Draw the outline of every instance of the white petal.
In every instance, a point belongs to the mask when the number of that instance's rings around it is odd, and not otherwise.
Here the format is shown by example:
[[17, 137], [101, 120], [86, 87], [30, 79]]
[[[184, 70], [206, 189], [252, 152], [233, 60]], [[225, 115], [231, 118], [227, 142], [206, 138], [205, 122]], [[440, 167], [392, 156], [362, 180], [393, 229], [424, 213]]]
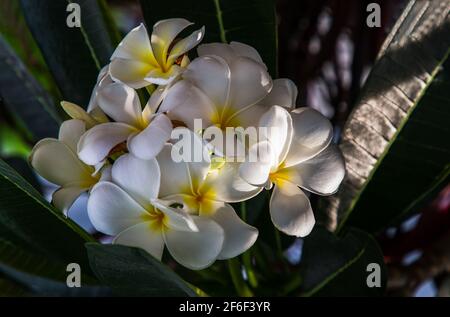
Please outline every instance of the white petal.
[[220, 225], [224, 231], [224, 241], [222, 249], [217, 259], [226, 259], [235, 257], [249, 249], [255, 242], [258, 236], [258, 230], [242, 221], [230, 205], [222, 203], [218, 203], [216, 210], [210, 217]]
[[267, 68], [259, 54], [256, 49], [246, 44], [239, 42], [230, 42], [230, 45], [236, 55], [236, 56], [240, 56], [249, 58], [259, 63], [265, 67], [266, 70]]
[[153, 31], [151, 37], [151, 45], [156, 59], [161, 66], [166, 64], [167, 56], [168, 51], [171, 44], [178, 34], [184, 29], [193, 24], [186, 19], [176, 18], [158, 21], [154, 26]]
[[281, 164], [285, 159], [290, 147], [293, 136], [292, 118], [288, 112], [283, 108], [278, 106], [274, 106], [261, 117], [260, 122], [260, 127], [266, 128], [265, 132], [266, 136], [269, 141], [274, 152], [274, 154], [277, 159], [277, 164]]
[[179, 153], [182, 150], [184, 154], [187, 150], [190, 154], [184, 161], [187, 162], [188, 166], [191, 183], [194, 190], [196, 190], [205, 179], [208, 173], [210, 167], [211, 161], [208, 145], [204, 141], [201, 136], [194, 132], [186, 128], [178, 128], [174, 130], [176, 136], [178, 131], [182, 132], [181, 135], [183, 136], [181, 140], [179, 140], [173, 145], [173, 149], [178, 149]]
[[295, 108], [296, 104], [297, 94], [298, 96], [298, 90], [295, 84], [290, 79], [280, 78], [282, 79], [277, 79], [273, 81], [273, 85], [272, 89], [268, 95], [264, 99], [259, 102], [259, 104], [267, 106], [271, 106], [276, 105], [287, 108]]
[[109, 235], [115, 235], [132, 226], [142, 222], [145, 215], [147, 214], [143, 207], [141, 206], [123, 190], [118, 186], [109, 182], [99, 182], [91, 191], [87, 206], [89, 218], [96, 229], [99, 231]]
[[43, 139], [37, 143], [34, 147], [30, 157], [30, 161], [33, 168], [45, 179], [55, 184], [62, 186], [66, 184], [77, 184], [85, 186], [91, 183], [93, 179], [91, 175], [94, 169], [83, 164], [69, 147], [60, 141], [55, 139]]
[[122, 59], [126, 59], [144, 62], [149, 63], [155, 66], [158, 64], [154, 58], [147, 30], [142, 22], [139, 26], [131, 30], [119, 44], [112, 56], [111, 59], [113, 61], [118, 58]]
[[255, 186], [265, 186], [268, 181], [271, 170], [275, 165], [276, 160], [270, 141], [262, 141], [255, 144], [250, 147], [248, 155], [245, 162], [240, 165], [239, 171], [239, 175], [247, 182]]
[[173, 146], [167, 143], [157, 157], [158, 162], [160, 167], [162, 177], [161, 178], [160, 190], [159, 197], [163, 198], [167, 196], [184, 193], [192, 194], [189, 172], [187, 163], [182, 161], [180, 162], [175, 162], [172, 158], [172, 154], [171, 154]]
[[330, 195], [336, 192], [345, 175], [345, 167], [344, 160], [341, 153], [337, 147], [333, 145], [331, 145], [314, 157], [301, 163], [282, 170], [286, 171], [288, 175], [292, 175], [291, 181], [303, 188], [311, 192], [321, 195]]
[[99, 73], [96, 84], [91, 94], [91, 95], [87, 109], [87, 112], [91, 112], [93, 110], [98, 107], [97, 100], [97, 93], [98, 89], [107, 85], [113, 82], [112, 79], [109, 74], [109, 64], [108, 64], [102, 68]]
[[161, 260], [164, 248], [164, 241], [161, 232], [156, 232], [150, 228], [150, 222], [142, 222], [130, 227], [119, 233], [115, 239], [113, 240], [113, 244], [118, 244], [133, 247], [139, 247], [143, 249], [157, 259]]
[[128, 146], [131, 153], [138, 157], [142, 159], [151, 159], [155, 157], [162, 149], [171, 136], [172, 124], [169, 118], [162, 114], [160, 114], [155, 116], [148, 126], [142, 131], [131, 138], [130, 138]]
[[171, 201], [166, 201], [158, 199], [153, 199], [152, 202], [155, 208], [156, 208], [165, 214], [168, 218], [168, 222], [167, 224], [170, 229], [181, 231], [193, 231], [197, 232], [198, 228], [190, 215], [183, 210], [182, 209], [170, 207]]
[[314, 226], [315, 220], [308, 197], [294, 184], [285, 181], [281, 181], [276, 184], [273, 191], [270, 202], [270, 213], [272, 221], [275, 227], [286, 234], [301, 237], [305, 237], [310, 233]]
[[187, 52], [193, 48], [200, 43], [203, 38], [205, 32], [205, 28], [203, 26], [202, 28], [192, 33], [192, 34], [185, 38], [177, 42], [170, 51], [170, 54], [168, 59], [168, 63], [170, 64], [174, 62], [178, 57]]
[[262, 65], [246, 57], [239, 57], [234, 59], [230, 66], [231, 75], [230, 99], [229, 104], [235, 109], [240, 109], [256, 103], [267, 95], [270, 91], [272, 87], [272, 81], [270, 76]]
[[72, 205], [79, 196], [84, 192], [86, 192], [87, 188], [76, 186], [71, 186], [67, 187], [62, 187], [55, 191], [52, 196], [52, 202], [58, 210], [62, 211], [65, 216], [67, 216], [69, 210]]
[[158, 85], [167, 85], [173, 82], [181, 75], [182, 69], [177, 65], [171, 65], [169, 69], [170, 70], [168, 70], [164, 72], [160, 69], [159, 68], [151, 70], [144, 78], [147, 82], [152, 83]]
[[307, 160], [316, 155], [330, 144], [333, 136], [332, 126], [329, 120], [317, 111], [311, 108], [298, 108], [291, 112], [293, 124], [294, 135], [292, 139], [292, 144], [286, 159], [286, 166], [291, 166]]
[[194, 129], [194, 119], [202, 119], [203, 128], [207, 128], [210, 124], [214, 114], [214, 107], [211, 100], [198, 88], [190, 82], [186, 80], [181, 80], [175, 84], [168, 90], [167, 94], [162, 103], [160, 109], [161, 112], [167, 112], [167, 115], [173, 120], [181, 121], [187, 125], [190, 129]]
[[84, 122], [80, 120], [73, 119], [69, 120], [63, 122], [60, 127], [59, 134], [59, 140], [65, 144], [76, 154], [77, 149], [77, 145], [79, 140], [86, 130], [86, 127]]
[[130, 135], [139, 132], [133, 127], [123, 123], [115, 122], [110, 123], [106, 123], [98, 125], [89, 130], [83, 135], [78, 144], [78, 157], [84, 162], [89, 165], [95, 165], [104, 160], [115, 146], [127, 140]]
[[217, 223], [210, 219], [202, 217], [194, 216], [193, 219], [199, 230], [198, 232], [194, 232], [171, 230], [170, 229], [164, 232], [164, 238], [168, 249], [173, 258], [182, 265], [193, 270], [197, 270], [205, 268], [212, 264], [217, 258], [222, 249], [224, 238], [224, 233], [222, 228]]
[[199, 56], [213, 55], [221, 58], [226, 61], [227, 64], [230, 64], [235, 57], [236, 59], [236, 54], [234, 49], [229, 45], [224, 43], [209, 43], [205, 44], [202, 44], [198, 46], [197, 51]]
[[270, 108], [270, 107], [264, 105], [260, 105], [259, 103], [248, 107], [246, 107], [240, 111], [236, 112], [231, 118], [235, 118], [236, 121], [239, 122], [239, 126], [241, 126], [245, 128], [250, 127], [257, 127], [259, 126], [259, 122], [263, 114], [267, 112]]
[[240, 163], [226, 163], [221, 168], [210, 172], [203, 183], [202, 188], [209, 189], [214, 196], [214, 199], [219, 201], [232, 203], [233, 202], [240, 202], [251, 198], [258, 194], [261, 190], [261, 188], [253, 186], [240, 177], [239, 172]]
[[98, 95], [98, 99], [99, 107], [110, 117], [116, 121], [125, 123], [137, 127], [141, 124], [141, 117], [142, 111], [138, 95], [135, 90], [121, 83], [113, 83], [99, 90]]
[[194, 59], [183, 74], [183, 78], [187, 79], [203, 91], [211, 100], [216, 106], [221, 107], [225, 106], [228, 102], [231, 75], [229, 66], [227, 64], [222, 58], [215, 56], [205, 56]]
[[125, 84], [135, 89], [139, 89], [148, 86], [150, 83], [144, 79], [147, 75], [154, 67], [150, 64], [135, 60], [124, 59], [120, 58], [116, 58], [111, 61], [110, 66], [110, 74], [114, 81], [120, 82]]
[[156, 159], [144, 160], [138, 158], [130, 154], [124, 154], [115, 161], [112, 170], [112, 177], [113, 181], [128, 193], [143, 206], [147, 206], [151, 205], [151, 200], [158, 196], [161, 176], [158, 163], [157, 163]]
[[[84, 122], [85, 124], [85, 128], [89, 129], [97, 124], [96, 120], [87, 113], [84, 109], [77, 105], [66, 101], [63, 101], [60, 103], [64, 111], [73, 119], [77, 119]], [[61, 133], [61, 128], [60, 131]]]

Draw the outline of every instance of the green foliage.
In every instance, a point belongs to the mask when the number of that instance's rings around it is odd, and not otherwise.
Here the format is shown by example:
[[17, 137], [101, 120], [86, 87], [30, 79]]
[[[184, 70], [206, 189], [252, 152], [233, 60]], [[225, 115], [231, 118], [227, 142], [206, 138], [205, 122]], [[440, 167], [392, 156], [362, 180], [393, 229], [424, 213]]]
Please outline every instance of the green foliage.
[[344, 127], [341, 148], [346, 159], [347, 171], [347, 178], [336, 197], [332, 201], [329, 210], [331, 214], [338, 213], [340, 222], [339, 230], [345, 224], [358, 227], [371, 232], [376, 232], [414, 212], [434, 193], [448, 183], [450, 167], [450, 131], [448, 127], [450, 91], [450, 62], [448, 58], [450, 51], [450, 24], [448, 20], [448, 10], [443, 10], [440, 1], [411, 1], [387, 39], [371, 72], [363, 88], [358, 102]]
[[[53, 258], [69, 263], [76, 262], [88, 269], [88, 262], [86, 253], [84, 249], [84, 242], [94, 240], [88, 234], [69, 219], [66, 218], [52, 206], [27, 182], [16, 172], [4, 162], [0, 159], [0, 224], [8, 230], [9, 234], [23, 241], [28, 245], [30, 249]], [[8, 239], [8, 236], [1, 237]]]
[[64, 99], [86, 107], [101, 67], [107, 64], [113, 49], [110, 36], [102, 15], [98, 2], [89, 0], [77, 1], [81, 8], [81, 27], [68, 28], [66, 24], [67, 13], [66, 9], [67, 5], [74, 1], [21, 0], [23, 11], [28, 25], [61, 92]]
[[30, 136], [30, 139], [35, 142], [44, 137], [52, 137], [57, 136], [59, 123], [61, 122], [55, 109], [55, 105], [51, 97], [40, 85], [28, 71], [25, 66], [0, 35], [0, 70], [0, 95], [6, 108], [10, 111], [26, 130]]
[[141, 249], [134, 248], [116, 245], [101, 245], [94, 243], [87, 243], [86, 247], [88, 251], [91, 266], [98, 279], [106, 285], [110, 287], [118, 294], [124, 296], [196, 296], [196, 294], [185, 282], [166, 266]]
[[[301, 264], [302, 266], [301, 271], [303, 278], [301, 287], [302, 291], [302, 296], [380, 296], [385, 292], [387, 273], [384, 264], [383, 256], [375, 240], [368, 234], [362, 231], [351, 228], [340, 237], [337, 237], [320, 226], [316, 226], [312, 233], [304, 239]], [[379, 264], [381, 271], [380, 287], [368, 287], [367, 282], [367, 278], [370, 272], [367, 271], [367, 266], [372, 263]]]

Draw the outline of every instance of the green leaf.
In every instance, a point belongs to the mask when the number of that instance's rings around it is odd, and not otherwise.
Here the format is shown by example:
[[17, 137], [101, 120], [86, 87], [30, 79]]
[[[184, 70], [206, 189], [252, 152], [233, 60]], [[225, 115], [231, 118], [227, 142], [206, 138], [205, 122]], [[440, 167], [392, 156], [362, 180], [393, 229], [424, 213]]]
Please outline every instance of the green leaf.
[[56, 111], [55, 105], [51, 97], [40, 85], [28, 71], [25, 66], [6, 42], [0, 34], [0, 98], [10, 113], [17, 118], [30, 134], [33, 141], [46, 137], [57, 135], [60, 119]]
[[195, 292], [177, 275], [173, 271], [144, 251], [140, 249], [117, 245], [102, 245], [95, 243], [86, 243], [92, 269], [100, 281], [114, 290], [120, 295], [129, 296], [196, 296]]
[[26, 290], [20, 285], [16, 283], [15, 282], [3, 277], [0, 274], [0, 297], [21, 297], [26, 296], [28, 295]]
[[331, 199], [328, 210], [329, 214], [338, 214], [339, 228], [346, 224], [361, 228], [370, 232], [376, 232], [403, 219], [415, 211], [435, 192], [448, 183], [450, 167], [450, 130], [449, 126], [450, 108], [450, 61], [448, 60], [450, 43], [450, 21], [448, 15], [450, 7], [441, 1], [410, 1], [385, 43], [373, 68], [364, 86], [359, 99], [343, 130], [343, 134], [340, 146], [346, 160], [347, 177], [336, 196]]
[[206, 29], [205, 37], [202, 43], [217, 42], [221, 42], [228, 43], [232, 41], [238, 41], [255, 47], [261, 55], [269, 70], [272, 76], [276, 76], [277, 72], [277, 41], [275, 8], [273, 0], [188, 0], [162, 1], [140, 0], [145, 20], [150, 29], [159, 20], [170, 18], [185, 18], [198, 25], [205, 25]]
[[83, 274], [83, 267], [81, 267], [80, 288], [69, 288], [66, 283], [66, 279], [71, 272], [66, 272], [67, 264], [57, 261], [55, 261], [41, 255], [35, 254], [20, 248], [5, 240], [0, 238], [0, 272], [8, 278], [25, 287], [28, 291], [39, 295], [66, 296], [95, 296], [108, 294], [107, 290], [98, 286], [93, 286], [94, 280], [88, 276]]
[[[27, 23], [62, 94], [65, 99], [83, 106], [87, 105], [99, 71], [101, 67], [107, 64], [113, 50], [110, 37], [101, 11], [97, 1], [83, 0], [76, 1], [68, 0], [63, 1], [45, 0], [20, 0]], [[70, 12], [65, 11], [69, 3], [79, 3], [81, 10], [81, 27], [75, 27], [71, 28], [67, 26], [66, 20]]]
[[[87, 256], [84, 246], [85, 241], [93, 241], [93, 238], [71, 220], [64, 217], [62, 213], [58, 211], [47, 202], [36, 190], [8, 165], [4, 161], [0, 160], [0, 223], [13, 235], [18, 239], [25, 242], [30, 248], [38, 253], [60, 260], [66, 263], [76, 262], [88, 270], [89, 268]], [[10, 240], [8, 236], [1, 237]]]
[[[362, 231], [351, 228], [341, 237], [336, 236], [320, 226], [316, 226], [310, 235], [304, 239], [301, 263], [301, 273], [303, 278], [302, 285], [302, 296], [381, 296], [384, 292], [386, 286], [387, 276], [382, 254], [375, 240], [368, 234]], [[367, 283], [368, 276], [374, 271], [367, 271], [368, 265], [372, 263], [378, 264], [380, 268], [380, 287], [369, 287]]]

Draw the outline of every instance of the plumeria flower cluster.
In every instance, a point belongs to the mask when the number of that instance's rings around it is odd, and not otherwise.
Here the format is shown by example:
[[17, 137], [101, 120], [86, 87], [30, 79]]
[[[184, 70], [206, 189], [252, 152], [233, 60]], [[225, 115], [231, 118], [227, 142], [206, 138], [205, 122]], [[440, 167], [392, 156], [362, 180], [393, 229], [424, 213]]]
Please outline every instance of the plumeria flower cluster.
[[[190, 269], [202, 269], [212, 264], [215, 260], [232, 258], [248, 250], [256, 241], [259, 230], [241, 220], [231, 204], [245, 201], [265, 190], [271, 190], [270, 215], [275, 226], [286, 234], [301, 237], [308, 235], [316, 222], [306, 191], [321, 195], [329, 195], [336, 191], [344, 176], [344, 162], [338, 149], [332, 145], [333, 127], [326, 118], [312, 108], [296, 108], [297, 88], [289, 79], [272, 79], [258, 52], [248, 45], [236, 42], [200, 44], [205, 31], [203, 27], [182, 40], [176, 37], [192, 23], [184, 19], [169, 19], [156, 23], [150, 35], [143, 24], [128, 33], [113, 53], [109, 64], [102, 69], [86, 109], [69, 102], [62, 102], [62, 107], [72, 119], [62, 123], [58, 139], [44, 139], [36, 144], [30, 158], [31, 164], [42, 177], [59, 186], [52, 198], [54, 205], [67, 215], [76, 198], [86, 191], [89, 195], [87, 207], [90, 220], [98, 231], [114, 237], [113, 243], [142, 248], [156, 258], [161, 259], [165, 248], [178, 263]], [[228, 129], [235, 129], [231, 139], [240, 144], [241, 152], [229, 145]], [[187, 54], [198, 45], [195, 59], [190, 60]], [[248, 134], [249, 129], [262, 129], [264, 133]], [[149, 98], [142, 97], [142, 87]]]

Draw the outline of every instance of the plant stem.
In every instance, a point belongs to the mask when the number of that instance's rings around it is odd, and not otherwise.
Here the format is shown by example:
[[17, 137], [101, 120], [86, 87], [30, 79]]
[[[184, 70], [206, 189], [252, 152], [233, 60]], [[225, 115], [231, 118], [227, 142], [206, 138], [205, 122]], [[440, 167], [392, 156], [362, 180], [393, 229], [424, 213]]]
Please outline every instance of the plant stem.
[[[258, 284], [257, 278], [252, 266], [251, 259], [252, 255], [251, 253], [251, 249], [250, 249], [242, 255], [242, 259], [245, 270], [250, 284], [253, 288], [257, 288]], [[241, 217], [246, 223], [247, 219], [247, 209], [246, 204], [245, 202], [241, 202], [240, 206], [241, 212]]]
[[241, 270], [241, 266], [239, 261], [236, 257], [232, 259], [228, 260], [228, 267], [233, 283], [238, 295], [242, 297], [253, 297], [254, 295], [253, 293], [247, 285], [244, 280], [243, 277]]

